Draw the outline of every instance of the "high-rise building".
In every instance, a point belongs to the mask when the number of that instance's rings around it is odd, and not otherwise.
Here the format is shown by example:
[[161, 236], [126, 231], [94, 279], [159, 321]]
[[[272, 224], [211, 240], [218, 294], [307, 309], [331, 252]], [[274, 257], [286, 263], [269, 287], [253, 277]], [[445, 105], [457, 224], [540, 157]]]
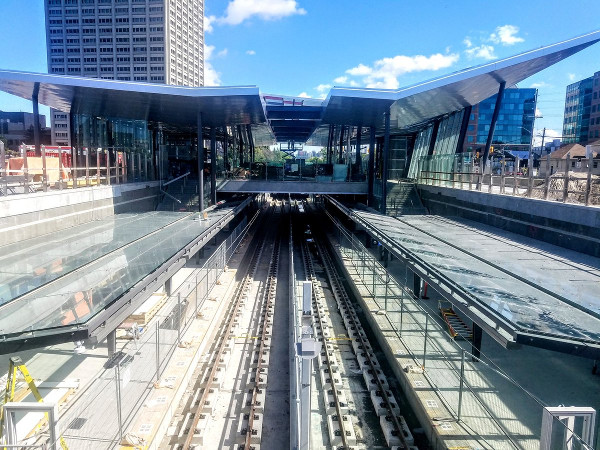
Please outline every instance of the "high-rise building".
[[589, 130], [589, 142], [597, 142], [600, 138], [600, 71], [593, 74], [593, 86], [591, 104], [591, 108]]
[[[529, 88], [511, 88], [505, 89], [492, 141], [492, 145], [499, 145], [508, 150], [528, 150], [531, 145], [536, 106], [537, 89]], [[468, 151], [483, 149], [487, 140], [492, 117], [495, 107], [497, 95], [494, 95], [472, 107], [471, 114], [469, 120], [463, 150]]]
[[[48, 69], [49, 73], [81, 76], [105, 79], [170, 84], [175, 85], [200, 86], [204, 85], [204, 65], [203, 0], [45, 0]], [[70, 145], [70, 116], [63, 112], [51, 110], [52, 143], [56, 145]]]
[[[590, 137], [590, 118], [594, 84], [594, 77], [590, 77], [585, 79], [581, 80], [567, 86], [566, 93], [563, 126], [563, 143], [567, 144], [574, 143], [586, 144]], [[598, 92], [595, 93], [597, 98]]]

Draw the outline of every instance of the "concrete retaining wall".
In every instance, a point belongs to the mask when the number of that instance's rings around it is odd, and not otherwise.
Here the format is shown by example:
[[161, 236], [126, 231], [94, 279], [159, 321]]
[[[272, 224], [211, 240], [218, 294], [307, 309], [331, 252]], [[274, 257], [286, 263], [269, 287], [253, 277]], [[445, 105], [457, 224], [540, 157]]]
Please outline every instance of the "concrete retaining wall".
[[87, 187], [71, 190], [56, 191], [0, 197], [0, 245], [3, 245], [65, 229], [118, 213], [153, 211], [156, 205], [158, 190], [158, 182], [143, 182], [120, 185]]
[[444, 216], [457, 216], [472, 220], [580, 252], [600, 257], [600, 208], [533, 199], [440, 187], [419, 185], [419, 191], [424, 204], [432, 214]]

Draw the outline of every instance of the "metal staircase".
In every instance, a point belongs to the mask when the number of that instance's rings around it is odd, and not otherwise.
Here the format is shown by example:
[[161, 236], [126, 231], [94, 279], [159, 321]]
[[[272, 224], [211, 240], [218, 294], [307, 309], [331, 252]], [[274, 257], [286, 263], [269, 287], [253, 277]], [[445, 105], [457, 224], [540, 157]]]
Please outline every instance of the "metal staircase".
[[427, 214], [428, 212], [422, 203], [416, 188], [416, 184], [414, 182], [402, 180], [396, 183], [390, 183], [389, 186], [386, 202], [386, 207], [387, 215], [394, 217], [405, 215]]

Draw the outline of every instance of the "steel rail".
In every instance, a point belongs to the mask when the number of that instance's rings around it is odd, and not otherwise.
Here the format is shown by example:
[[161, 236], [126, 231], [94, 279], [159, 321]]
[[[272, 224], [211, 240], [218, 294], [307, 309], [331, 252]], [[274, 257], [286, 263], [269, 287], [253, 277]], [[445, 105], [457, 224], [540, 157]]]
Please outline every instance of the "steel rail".
[[[221, 334], [217, 352], [213, 354], [212, 360], [214, 363], [210, 365], [210, 369], [208, 373], [204, 378], [208, 384], [204, 388], [196, 409], [193, 413], [191, 423], [183, 445], [181, 446], [182, 450], [189, 450], [199, 422], [202, 415], [202, 410], [207, 400], [208, 395], [211, 393], [210, 384], [219, 366], [218, 362], [226, 349], [226, 346], [233, 331], [234, 326], [235, 312], [239, 310], [245, 292], [249, 287], [252, 282], [258, 263], [263, 251], [265, 243], [265, 238], [263, 233], [260, 237], [247, 268], [247, 272], [243, 279], [237, 287], [233, 296], [233, 301], [227, 315], [224, 320], [224, 324], [221, 328], [225, 328], [225, 333]], [[257, 229], [261, 229], [259, 225], [265, 220], [263, 216], [263, 220], [257, 225]]]
[[[350, 447], [347, 440], [344, 426], [343, 415], [341, 411], [340, 398], [339, 400], [337, 389], [334, 383], [332, 366], [326, 346], [324, 346], [326, 363], [331, 377], [332, 393], [335, 404], [343, 447], [345, 449], [349, 449]], [[317, 291], [322, 298], [323, 295], [319, 292], [321, 291], [314, 269], [312, 257], [308, 251], [305, 242], [302, 242], [301, 248], [306, 277], [310, 280], [313, 287], [312, 292], [312, 303], [316, 305], [317, 301]], [[323, 319], [318, 308], [316, 308], [317, 316], [321, 330], [323, 330]]]

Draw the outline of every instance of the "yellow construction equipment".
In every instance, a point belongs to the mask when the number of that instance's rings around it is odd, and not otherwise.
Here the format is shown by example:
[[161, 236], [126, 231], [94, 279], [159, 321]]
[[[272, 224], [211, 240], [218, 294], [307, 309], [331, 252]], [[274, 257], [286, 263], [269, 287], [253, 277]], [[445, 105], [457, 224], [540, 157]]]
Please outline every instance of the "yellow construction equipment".
[[443, 307], [440, 301], [439, 306], [441, 315], [448, 328], [448, 332], [453, 339], [461, 338], [470, 341], [472, 341], [473, 336], [472, 329], [468, 327], [458, 315], [453, 311], [452, 305], [444, 306]]
[[[29, 373], [27, 368], [19, 356], [15, 356], [10, 358], [9, 370], [8, 373], [4, 398], [4, 404], [15, 401], [15, 389], [18, 377], [17, 370], [21, 373], [33, 395], [38, 402], [43, 402], [43, 399], [35, 384], [34, 380]], [[4, 417], [4, 408], [0, 408], [0, 441], [4, 430], [5, 415]], [[63, 450], [68, 450], [66, 443], [62, 437], [60, 439], [60, 445]]]

